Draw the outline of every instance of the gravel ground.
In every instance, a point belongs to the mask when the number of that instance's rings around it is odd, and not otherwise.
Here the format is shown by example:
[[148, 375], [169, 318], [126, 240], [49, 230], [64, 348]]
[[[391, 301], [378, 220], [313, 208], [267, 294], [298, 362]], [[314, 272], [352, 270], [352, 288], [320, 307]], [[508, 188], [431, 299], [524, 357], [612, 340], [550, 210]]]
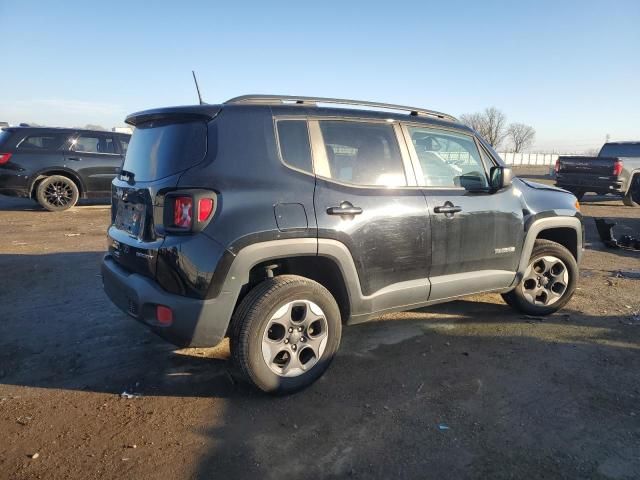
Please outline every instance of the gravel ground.
[[[471, 297], [447, 304], [383, 317], [376, 321], [346, 328], [340, 352], [328, 372], [312, 387], [291, 397], [270, 398], [236, 381], [227, 361], [228, 348], [175, 350], [113, 307], [102, 292], [99, 271], [108, 220], [107, 205], [85, 205], [60, 214], [45, 213], [29, 201], [0, 198], [0, 433], [0, 478], [347, 478], [574, 478], [640, 479], [640, 254], [605, 249], [597, 236], [592, 217], [610, 217], [620, 224], [620, 233], [640, 233], [640, 209], [625, 207], [615, 198], [586, 196], [583, 203], [588, 241], [577, 294], [563, 311], [545, 319], [528, 318], [513, 312], [494, 294]], [[520, 175], [547, 182], [545, 169], [520, 170]]]

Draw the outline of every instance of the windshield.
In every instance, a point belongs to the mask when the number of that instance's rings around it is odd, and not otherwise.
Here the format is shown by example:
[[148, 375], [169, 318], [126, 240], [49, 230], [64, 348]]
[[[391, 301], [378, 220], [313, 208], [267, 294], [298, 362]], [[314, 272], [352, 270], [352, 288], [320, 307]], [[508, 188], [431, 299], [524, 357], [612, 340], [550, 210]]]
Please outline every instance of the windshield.
[[170, 123], [166, 122], [149, 122], [136, 126], [128, 147], [124, 163], [123, 170], [134, 174], [135, 181], [150, 181], [160, 179], [181, 172], [202, 161], [206, 153], [207, 145], [207, 124], [202, 121], [192, 121], [176, 123]]
[[605, 144], [602, 148], [599, 154], [600, 157], [640, 157], [640, 143], [630, 143], [628, 144]]

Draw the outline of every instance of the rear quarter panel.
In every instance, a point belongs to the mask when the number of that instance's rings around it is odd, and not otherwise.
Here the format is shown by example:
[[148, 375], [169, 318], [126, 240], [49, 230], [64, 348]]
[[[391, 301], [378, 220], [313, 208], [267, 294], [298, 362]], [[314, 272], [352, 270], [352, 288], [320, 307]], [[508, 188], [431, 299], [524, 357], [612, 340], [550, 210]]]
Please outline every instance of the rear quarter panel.
[[[202, 163], [186, 171], [179, 180], [179, 188], [207, 188], [217, 192], [219, 202], [213, 219], [204, 232], [234, 254], [244, 247], [255, 242], [289, 238], [313, 238], [317, 237], [313, 200], [315, 176], [286, 167], [280, 160], [276, 142], [273, 118], [270, 107], [236, 106], [223, 109], [215, 119], [209, 123], [208, 155]], [[284, 229], [279, 229], [276, 219], [276, 211], [284, 211], [276, 207], [283, 204], [301, 204], [302, 212], [297, 206], [295, 218], [299, 225], [290, 225]]]

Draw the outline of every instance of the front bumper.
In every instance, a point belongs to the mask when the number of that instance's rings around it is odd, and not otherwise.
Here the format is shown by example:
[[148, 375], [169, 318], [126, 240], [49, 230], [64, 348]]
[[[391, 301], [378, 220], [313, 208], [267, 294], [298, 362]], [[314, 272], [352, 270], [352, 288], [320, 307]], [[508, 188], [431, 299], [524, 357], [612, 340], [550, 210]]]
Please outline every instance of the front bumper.
[[[217, 298], [205, 300], [196, 299], [173, 294], [166, 292], [152, 279], [139, 274], [129, 272], [117, 264], [110, 255], [106, 255], [103, 260], [101, 271], [105, 292], [114, 304], [124, 312], [146, 325], [157, 334], [179, 347], [204, 347], [215, 346], [224, 338], [236, 300], [229, 292], [222, 291]], [[173, 312], [173, 322], [167, 326], [160, 324], [156, 318], [156, 305], [168, 306]]]

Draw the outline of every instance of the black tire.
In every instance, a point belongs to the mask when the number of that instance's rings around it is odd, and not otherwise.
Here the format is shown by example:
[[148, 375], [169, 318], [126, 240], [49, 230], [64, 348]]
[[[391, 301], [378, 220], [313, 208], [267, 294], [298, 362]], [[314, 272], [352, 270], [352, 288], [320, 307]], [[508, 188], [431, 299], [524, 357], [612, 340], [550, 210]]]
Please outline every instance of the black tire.
[[60, 175], [54, 175], [46, 178], [39, 183], [36, 189], [36, 199], [41, 206], [47, 210], [52, 211], [61, 211], [66, 210], [74, 206], [77, 202], [79, 198], [79, 190], [74, 181], [67, 177]]
[[569, 190], [580, 202], [584, 196], [586, 192], [585, 190], [577, 188], [569, 188], [566, 190]]
[[[282, 275], [264, 281], [252, 289], [245, 297], [236, 310], [231, 328], [231, 347], [232, 359], [244, 378], [264, 392], [276, 394], [292, 393], [308, 386], [317, 380], [329, 366], [340, 344], [342, 325], [340, 311], [334, 298], [328, 290], [318, 283], [303, 277], [292, 275]], [[271, 330], [265, 331], [272, 320], [272, 316], [283, 306], [299, 300], [303, 300], [315, 303], [322, 311], [326, 320], [327, 338], [323, 351], [308, 370], [296, 376], [288, 377], [279, 375], [272, 370], [275, 363], [270, 367], [263, 356], [263, 343], [266, 335], [270, 334]], [[285, 349], [295, 357], [296, 353], [291, 352], [293, 340], [285, 347], [275, 347]], [[300, 358], [306, 346], [300, 342], [296, 344], [301, 346], [297, 353]]]
[[565, 289], [560, 298], [551, 305], [534, 305], [531, 301], [527, 299], [523, 291], [524, 287], [523, 283], [525, 279], [523, 278], [516, 288], [508, 293], [502, 294], [504, 301], [513, 308], [523, 313], [536, 316], [547, 315], [554, 313], [566, 305], [574, 294], [579, 274], [577, 262], [569, 250], [557, 243], [549, 240], [539, 239], [535, 243], [530, 259], [529, 265], [534, 265], [534, 263], [543, 257], [552, 256], [561, 260], [566, 268], [568, 275], [568, 281]]
[[631, 181], [629, 189], [623, 198], [624, 205], [632, 207], [636, 207], [640, 206], [640, 174], [635, 174]]

